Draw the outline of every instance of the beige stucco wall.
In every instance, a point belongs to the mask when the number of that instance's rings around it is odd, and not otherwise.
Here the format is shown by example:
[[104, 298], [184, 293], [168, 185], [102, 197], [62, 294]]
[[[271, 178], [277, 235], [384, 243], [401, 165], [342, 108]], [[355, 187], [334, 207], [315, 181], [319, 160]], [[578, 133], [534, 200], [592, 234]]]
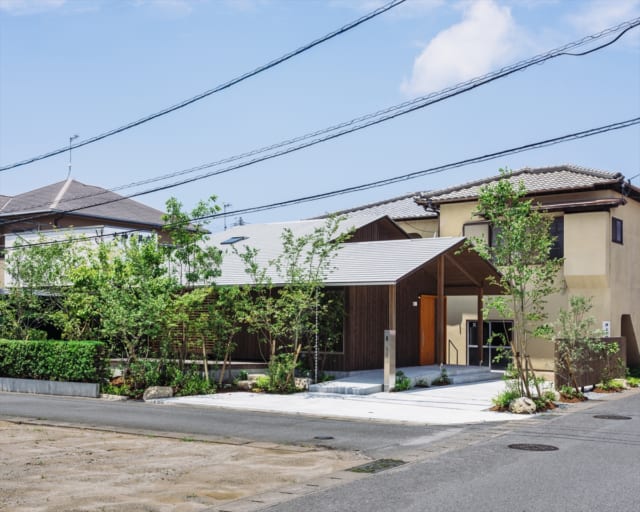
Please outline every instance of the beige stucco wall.
[[438, 235], [438, 218], [433, 218], [431, 219], [424, 219], [404, 220], [396, 221], [397, 224], [406, 232], [410, 234], [416, 234], [423, 238], [430, 238]]
[[[640, 349], [637, 345], [640, 338], [640, 204], [629, 199], [627, 204], [604, 212], [569, 213], [564, 215], [564, 244], [565, 264], [558, 277], [558, 292], [548, 298], [547, 306], [548, 320], [552, 322], [556, 320], [560, 309], [567, 309], [570, 295], [581, 295], [591, 297], [593, 306], [591, 314], [600, 328], [603, 321], [611, 321], [611, 337], [621, 336], [622, 315], [629, 315], [636, 338], [636, 347], [629, 354], [637, 353], [640, 364]], [[477, 320], [475, 297], [448, 297], [447, 335], [457, 350], [459, 364], [466, 364], [467, 345], [466, 336], [467, 320]], [[440, 236], [461, 236], [464, 223], [478, 220], [473, 214], [475, 203], [454, 203], [440, 205]], [[529, 341], [529, 350], [534, 368], [541, 371], [553, 371], [553, 344], [546, 340], [534, 340]], [[584, 198], [620, 197], [612, 191], [596, 191], [591, 193], [559, 195], [554, 197], [555, 201]], [[611, 217], [623, 220], [624, 244], [618, 244], [611, 241]], [[455, 350], [451, 350], [448, 361], [455, 357]], [[497, 319], [494, 314], [490, 314], [488, 319]]]

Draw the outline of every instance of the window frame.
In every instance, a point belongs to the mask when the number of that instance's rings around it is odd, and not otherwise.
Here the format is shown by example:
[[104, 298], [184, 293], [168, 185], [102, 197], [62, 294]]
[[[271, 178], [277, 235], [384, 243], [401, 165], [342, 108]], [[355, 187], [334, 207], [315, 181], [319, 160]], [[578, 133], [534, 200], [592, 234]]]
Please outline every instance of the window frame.
[[611, 236], [611, 241], [618, 244], [623, 245], [623, 220], [616, 217], [612, 217], [611, 230], [612, 231]]

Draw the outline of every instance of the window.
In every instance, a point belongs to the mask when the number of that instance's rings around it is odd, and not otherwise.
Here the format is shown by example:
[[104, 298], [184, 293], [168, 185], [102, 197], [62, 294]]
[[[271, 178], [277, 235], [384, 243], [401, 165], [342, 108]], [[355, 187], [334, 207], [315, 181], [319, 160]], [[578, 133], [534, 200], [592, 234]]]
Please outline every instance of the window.
[[612, 218], [612, 242], [616, 243], [623, 244], [623, 220], [613, 217]]
[[487, 241], [489, 240], [490, 226], [488, 222], [474, 222], [470, 223], [465, 223], [463, 226], [463, 236], [470, 238], [481, 238]]
[[[510, 347], [509, 343], [512, 337], [513, 322], [509, 320], [494, 320], [483, 322], [483, 343], [482, 366], [499, 369], [505, 369], [510, 360]], [[467, 321], [467, 361], [470, 366], [479, 365], [478, 349], [477, 321]]]
[[248, 237], [242, 236], [234, 236], [230, 238], [225, 240], [220, 244], [227, 245], [232, 245], [238, 242], [248, 239]]
[[552, 246], [549, 254], [551, 258], [564, 258], [564, 216], [559, 216], [554, 218], [550, 228], [550, 232], [551, 236], [555, 238], [555, 240]]

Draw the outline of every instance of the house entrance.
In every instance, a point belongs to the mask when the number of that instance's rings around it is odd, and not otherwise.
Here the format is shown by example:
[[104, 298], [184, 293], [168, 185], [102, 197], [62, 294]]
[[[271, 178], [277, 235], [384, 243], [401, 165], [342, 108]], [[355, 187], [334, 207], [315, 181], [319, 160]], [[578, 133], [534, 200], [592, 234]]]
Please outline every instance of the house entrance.
[[[510, 360], [511, 351], [509, 343], [512, 338], [513, 321], [508, 320], [501, 320], [497, 321], [485, 321], [483, 324], [483, 343], [482, 366], [486, 366], [496, 369], [505, 369]], [[478, 321], [467, 321], [467, 357], [468, 365], [472, 366], [476, 366], [480, 363], [478, 352]]]
[[436, 364], [436, 296], [430, 295], [419, 295], [419, 320], [420, 348], [419, 353], [420, 365], [431, 365]]

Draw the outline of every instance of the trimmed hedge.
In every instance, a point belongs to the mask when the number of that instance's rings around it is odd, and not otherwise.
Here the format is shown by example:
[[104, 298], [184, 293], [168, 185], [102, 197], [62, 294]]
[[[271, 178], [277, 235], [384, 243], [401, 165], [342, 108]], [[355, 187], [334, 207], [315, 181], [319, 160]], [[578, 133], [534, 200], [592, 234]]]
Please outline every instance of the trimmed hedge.
[[107, 358], [107, 347], [103, 343], [94, 341], [40, 341], [0, 340], [0, 376], [11, 378], [98, 383], [108, 377], [109, 367], [109, 362]]

